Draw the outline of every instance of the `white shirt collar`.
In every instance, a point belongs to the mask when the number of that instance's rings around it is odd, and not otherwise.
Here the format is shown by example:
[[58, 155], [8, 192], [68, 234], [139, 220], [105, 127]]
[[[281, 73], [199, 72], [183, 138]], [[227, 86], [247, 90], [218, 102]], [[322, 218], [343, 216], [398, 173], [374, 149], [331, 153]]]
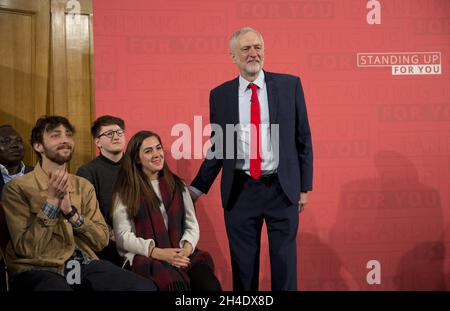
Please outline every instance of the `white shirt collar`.
[[265, 71], [261, 70], [257, 78], [252, 82], [249, 81], [242, 77], [242, 75], [239, 75], [239, 88], [241, 91], [245, 91], [248, 87], [249, 84], [252, 83], [257, 85], [259, 89], [262, 89], [264, 85], [265, 81], [265, 77], [264, 72]]
[[21, 166], [20, 170], [17, 174], [11, 175], [6, 167], [1, 164], [0, 165], [0, 170], [2, 174], [2, 175], [13, 176], [20, 174], [22, 174], [23, 175], [25, 170], [25, 166], [23, 162], [21, 162]]

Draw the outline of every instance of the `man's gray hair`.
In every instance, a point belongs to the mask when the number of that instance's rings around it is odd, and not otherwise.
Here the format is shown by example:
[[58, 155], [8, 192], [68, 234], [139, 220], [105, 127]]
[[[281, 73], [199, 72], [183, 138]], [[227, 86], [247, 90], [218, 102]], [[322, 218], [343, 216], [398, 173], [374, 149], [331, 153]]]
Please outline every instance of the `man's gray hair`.
[[263, 37], [262, 37], [261, 33], [254, 29], [250, 27], [243, 27], [235, 32], [232, 36], [230, 40], [230, 48], [232, 52], [236, 46], [237, 40], [237, 38], [241, 35], [245, 34], [249, 32], [253, 32], [257, 34], [260, 38], [263, 43], [264, 43]]

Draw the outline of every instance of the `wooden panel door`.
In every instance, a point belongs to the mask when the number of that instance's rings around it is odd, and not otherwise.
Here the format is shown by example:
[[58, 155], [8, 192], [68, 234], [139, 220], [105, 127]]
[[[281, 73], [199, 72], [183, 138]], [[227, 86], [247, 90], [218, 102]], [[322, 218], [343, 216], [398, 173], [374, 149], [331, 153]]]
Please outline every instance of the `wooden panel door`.
[[48, 99], [48, 85], [49, 65], [50, 1], [38, 1], [18, 0], [12, 1], [0, 0], [0, 124], [9, 124], [15, 127], [22, 135], [26, 144], [25, 163], [34, 164], [36, 157], [32, 149], [28, 144], [31, 131], [37, 116], [47, 113]]
[[[75, 136], [76, 144], [76, 152], [70, 164], [70, 171], [74, 171], [81, 165], [91, 160], [95, 153], [95, 149], [90, 133], [90, 128], [94, 113], [93, 70], [93, 52], [92, 9], [91, 1], [83, 0], [74, 1], [60, 0], [52, 0], [52, 59], [53, 63], [52, 70], [53, 87], [52, 91], [53, 113], [67, 116], [76, 128], [77, 132]], [[80, 14], [72, 14], [76, 9]]]
[[[90, 134], [90, 127], [94, 114], [92, 5], [90, 0], [0, 0], [0, 124], [12, 124], [28, 143], [32, 128], [39, 117], [48, 114], [57, 114], [67, 117], [77, 128], [75, 153], [68, 169], [73, 172], [82, 164], [90, 160], [96, 153]], [[37, 159], [30, 145], [26, 145], [26, 153], [24, 161], [33, 166]]]

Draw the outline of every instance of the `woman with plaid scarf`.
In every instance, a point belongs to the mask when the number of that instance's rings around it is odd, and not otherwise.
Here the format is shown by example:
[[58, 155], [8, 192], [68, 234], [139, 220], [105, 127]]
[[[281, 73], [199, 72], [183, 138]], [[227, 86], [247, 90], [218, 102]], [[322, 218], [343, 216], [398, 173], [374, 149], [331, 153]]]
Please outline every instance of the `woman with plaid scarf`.
[[148, 131], [140, 131], [133, 136], [128, 144], [113, 192], [113, 226], [118, 250], [134, 272], [154, 280], [161, 290], [191, 290], [196, 291], [221, 290], [221, 286], [214, 273], [214, 267], [212, 257], [206, 252], [195, 248], [199, 239], [199, 228], [191, 198], [185, 185], [179, 177], [172, 173], [164, 159], [164, 152], [160, 137], [155, 133]]

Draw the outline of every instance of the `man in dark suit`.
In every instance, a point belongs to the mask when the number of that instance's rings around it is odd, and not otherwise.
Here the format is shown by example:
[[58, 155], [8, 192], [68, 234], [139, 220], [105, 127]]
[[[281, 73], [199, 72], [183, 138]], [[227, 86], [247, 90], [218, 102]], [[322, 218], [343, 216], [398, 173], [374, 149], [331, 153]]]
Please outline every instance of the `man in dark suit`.
[[[236, 32], [231, 39], [230, 44], [232, 61], [238, 66], [240, 73], [238, 78], [224, 83], [210, 92], [210, 122], [222, 129], [222, 134], [213, 133], [211, 137], [212, 145], [210, 153], [216, 155], [222, 151], [223, 158], [208, 156], [204, 161], [190, 187], [191, 195], [195, 201], [199, 195], [208, 192], [219, 172], [222, 168], [221, 189], [221, 197], [232, 262], [234, 290], [257, 290], [259, 281], [259, 265], [261, 230], [264, 221], [267, 227], [270, 253], [272, 290], [297, 290], [296, 249], [296, 239], [298, 227], [298, 213], [303, 210], [307, 202], [307, 192], [312, 190], [313, 160], [311, 137], [303, 91], [299, 78], [291, 75], [270, 73], [262, 70], [264, 59], [264, 42], [261, 34], [252, 28], [246, 27]], [[236, 127], [231, 133], [226, 130], [227, 124]], [[233, 150], [229, 149], [232, 141]]]
[[0, 181], [0, 200], [1, 198], [4, 185], [14, 178], [25, 174], [31, 171], [34, 167], [27, 166], [22, 162], [24, 157], [24, 147], [22, 138], [18, 132], [10, 125], [0, 125], [0, 168], [1, 172]]
[[[19, 133], [10, 125], [0, 125], [0, 169], [1, 173], [0, 178], [0, 202], [2, 197], [2, 192], [5, 184], [12, 180], [13, 178], [21, 176], [33, 170], [33, 167], [27, 166], [22, 162], [24, 157], [24, 148], [23, 141]], [[7, 284], [5, 272], [5, 266], [3, 260], [3, 252], [9, 240], [9, 234], [6, 223], [2, 206], [0, 205], [0, 291], [7, 291]]]

